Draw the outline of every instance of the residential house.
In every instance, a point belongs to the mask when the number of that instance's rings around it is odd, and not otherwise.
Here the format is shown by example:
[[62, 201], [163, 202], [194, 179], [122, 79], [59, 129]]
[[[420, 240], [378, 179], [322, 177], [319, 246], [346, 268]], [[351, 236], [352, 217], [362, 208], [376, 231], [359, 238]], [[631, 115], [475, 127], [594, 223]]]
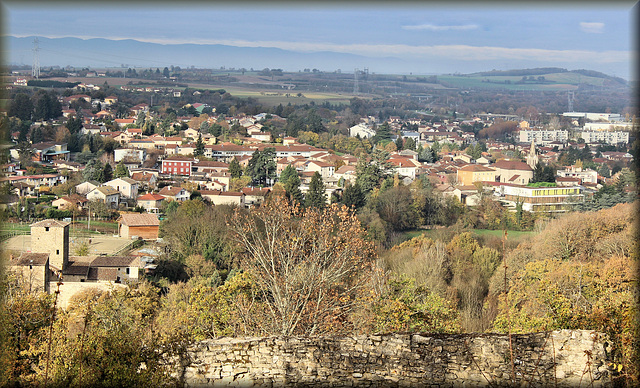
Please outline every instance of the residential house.
[[356, 125], [349, 128], [349, 135], [352, 137], [360, 136], [358, 137], [362, 138], [369, 138], [374, 137], [376, 133], [374, 129], [362, 123], [360, 123]]
[[75, 186], [75, 191], [77, 194], [86, 196], [88, 193], [97, 187], [100, 186], [100, 183], [96, 181], [86, 181], [84, 182], [79, 184]]
[[495, 169], [476, 164], [469, 164], [457, 170], [457, 180], [460, 185], [465, 186], [471, 186], [475, 182], [495, 182], [496, 178], [495, 179], [496, 173]]
[[67, 150], [67, 143], [41, 142], [32, 145], [32, 149], [34, 153], [34, 160], [41, 162], [50, 162], [54, 160], [69, 160], [70, 151]]
[[110, 186], [99, 186], [90, 191], [87, 195], [87, 199], [90, 201], [99, 201], [105, 203], [108, 207], [115, 210], [118, 206], [120, 198], [120, 192], [114, 188]]
[[241, 192], [244, 196], [244, 202], [245, 206], [254, 206], [261, 205], [265, 200], [270, 191], [270, 188], [254, 188], [244, 187]]
[[62, 197], [53, 201], [52, 202], [52, 206], [56, 207], [61, 210], [81, 211], [85, 208], [88, 201], [86, 197], [76, 194], [70, 194], [72, 195]]
[[185, 189], [181, 187], [165, 186], [157, 193], [162, 196], [167, 200], [172, 200], [181, 202], [190, 199], [190, 193]]
[[145, 209], [149, 213], [158, 213], [161, 205], [165, 198], [164, 196], [154, 193], [148, 193], [143, 195], [142, 195], [137, 198], [137, 205]]
[[335, 165], [330, 163], [319, 161], [310, 161], [305, 164], [305, 171], [311, 171], [319, 173], [323, 179], [333, 176], [335, 169]]
[[190, 176], [192, 171], [192, 166], [194, 162], [193, 158], [182, 156], [172, 156], [162, 160], [161, 172], [164, 174], [173, 175], [181, 175]]
[[114, 188], [119, 191], [122, 197], [130, 199], [135, 199], [138, 195], [138, 182], [130, 178], [124, 177], [120, 178], [116, 178], [112, 180], [105, 183], [105, 185], [110, 186]]
[[127, 118], [129, 119], [116, 119], [114, 120], [115, 122], [119, 127], [119, 128], [123, 128], [127, 126], [128, 125], [134, 125], [136, 120], [132, 118]]
[[205, 200], [210, 202], [215, 205], [223, 205], [240, 206], [244, 206], [244, 199], [245, 195], [241, 192], [224, 192], [216, 190], [201, 190], [200, 193]]
[[153, 174], [144, 172], [135, 172], [130, 176], [134, 181], [138, 182], [138, 186], [139, 190], [143, 189], [147, 190], [155, 188], [157, 183], [157, 174]]
[[333, 177], [338, 179], [339, 180], [341, 179], [346, 182], [347, 181], [353, 183], [351, 184], [355, 183], [356, 177], [357, 177], [356, 172], [356, 166], [346, 165], [342, 166], [335, 171]]

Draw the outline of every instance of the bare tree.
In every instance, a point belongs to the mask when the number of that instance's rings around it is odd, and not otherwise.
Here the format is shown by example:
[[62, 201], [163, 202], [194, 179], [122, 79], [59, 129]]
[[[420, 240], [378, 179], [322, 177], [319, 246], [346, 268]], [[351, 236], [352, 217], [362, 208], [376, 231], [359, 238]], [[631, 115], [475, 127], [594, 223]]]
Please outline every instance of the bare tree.
[[354, 214], [344, 206], [332, 205], [324, 210], [316, 209], [303, 210], [288, 203], [285, 199], [276, 198], [250, 213], [236, 212], [230, 223], [244, 254], [241, 263], [242, 268], [252, 274], [258, 288], [257, 294], [266, 305], [269, 317], [265, 317], [264, 330], [273, 334], [290, 335], [310, 335], [342, 332], [349, 327], [347, 316], [356, 307], [359, 293], [371, 282], [371, 271], [376, 255], [373, 244], [363, 238], [364, 232]]

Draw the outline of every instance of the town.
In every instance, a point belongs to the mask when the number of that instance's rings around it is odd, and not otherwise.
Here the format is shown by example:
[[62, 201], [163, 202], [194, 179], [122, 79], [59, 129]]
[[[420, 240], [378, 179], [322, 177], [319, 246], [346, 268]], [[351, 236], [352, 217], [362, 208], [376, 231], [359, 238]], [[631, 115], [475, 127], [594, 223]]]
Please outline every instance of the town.
[[[205, 70], [172, 68], [128, 72], [118, 85], [109, 71], [85, 69], [81, 73], [50, 69], [51, 76], [37, 79], [19, 68], [4, 76], [10, 100], [2, 117], [6, 154], [2, 167], [2, 241], [12, 271], [29, 292], [55, 295], [55, 307], [72, 310], [93, 292], [141, 292], [151, 299], [154, 287], [186, 300], [183, 305], [169, 298], [163, 308], [182, 318], [157, 315], [161, 336], [181, 335], [193, 341], [227, 335], [279, 334], [288, 335], [416, 330], [450, 333], [504, 330], [505, 313], [498, 284], [503, 265], [527, 272], [522, 257], [586, 260], [599, 252], [628, 262], [632, 248], [621, 236], [630, 235], [630, 204], [636, 200], [637, 119], [629, 104], [615, 113], [572, 109], [577, 103], [575, 92], [557, 91], [567, 108], [556, 112], [542, 112], [529, 101], [520, 106], [474, 111], [473, 90], [451, 90], [389, 95], [359, 92], [368, 85], [374, 91], [374, 76], [363, 72], [354, 94], [333, 93], [333, 100], [296, 86], [296, 76], [267, 69], [253, 73], [265, 81], [251, 97], [236, 96], [219, 83], [206, 87], [188, 85]], [[276, 293], [277, 282], [325, 300], [299, 309], [267, 306]], [[314, 283], [331, 275], [323, 252], [331, 252], [348, 269], [326, 283]], [[580, 244], [558, 230], [591, 228]], [[276, 255], [278, 264], [297, 275], [287, 278], [266, 269]], [[608, 245], [585, 250], [600, 238], [607, 238]], [[277, 241], [276, 254], [260, 241]], [[597, 213], [603, 215], [588, 222], [579, 217]], [[188, 329], [176, 324], [181, 318], [194, 324]], [[384, 283], [383, 291], [375, 290], [371, 279]], [[556, 271], [572, 271], [558, 261]], [[377, 270], [385, 271], [385, 281], [376, 278]], [[528, 237], [546, 243], [543, 249]], [[323, 76], [316, 70], [301, 75]], [[506, 249], [513, 250], [507, 266]], [[357, 314], [369, 315], [358, 323]], [[274, 91], [272, 81], [284, 90]], [[292, 279], [309, 279], [306, 285]]]

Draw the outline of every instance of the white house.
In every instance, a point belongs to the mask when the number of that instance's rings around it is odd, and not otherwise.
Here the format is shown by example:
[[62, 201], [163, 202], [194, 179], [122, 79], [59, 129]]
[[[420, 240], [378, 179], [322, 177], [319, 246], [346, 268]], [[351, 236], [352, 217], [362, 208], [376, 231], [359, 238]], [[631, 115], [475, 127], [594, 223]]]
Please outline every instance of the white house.
[[114, 188], [110, 186], [101, 186], [95, 188], [88, 193], [87, 198], [90, 202], [95, 200], [103, 202], [110, 208], [117, 208], [118, 206], [120, 196], [120, 192]]
[[138, 182], [130, 178], [124, 177], [122, 178], [117, 178], [107, 182], [104, 184], [114, 188], [119, 191], [122, 197], [131, 199], [133, 198], [137, 198], [138, 194], [138, 189], [139, 185]]

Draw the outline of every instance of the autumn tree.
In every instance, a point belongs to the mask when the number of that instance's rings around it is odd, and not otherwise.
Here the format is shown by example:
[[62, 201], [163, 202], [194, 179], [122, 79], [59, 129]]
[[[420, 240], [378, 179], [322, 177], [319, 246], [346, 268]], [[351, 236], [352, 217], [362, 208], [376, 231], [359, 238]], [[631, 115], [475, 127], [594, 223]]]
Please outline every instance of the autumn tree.
[[241, 211], [236, 212], [230, 222], [235, 238], [242, 250], [241, 267], [251, 274], [256, 284], [259, 299], [267, 303], [266, 316], [262, 317], [264, 329], [270, 334], [291, 335], [315, 335], [345, 332], [350, 328], [346, 317], [356, 308], [359, 291], [363, 290], [369, 281], [369, 272], [375, 259], [375, 251], [372, 243], [364, 239], [364, 232], [355, 216], [344, 207], [333, 205], [324, 210], [313, 208], [304, 211], [285, 200], [276, 198], [248, 214]]

